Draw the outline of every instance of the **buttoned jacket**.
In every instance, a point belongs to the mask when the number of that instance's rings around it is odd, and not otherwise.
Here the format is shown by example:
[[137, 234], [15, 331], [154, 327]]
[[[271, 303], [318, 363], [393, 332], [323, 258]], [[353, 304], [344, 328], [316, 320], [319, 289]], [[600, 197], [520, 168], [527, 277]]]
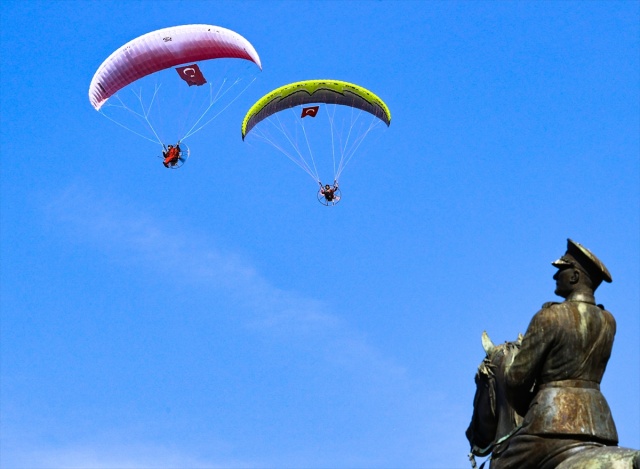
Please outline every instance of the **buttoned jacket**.
[[525, 433], [540, 435], [551, 434], [576, 436], [617, 445], [618, 438], [614, 422], [607, 402], [600, 390], [600, 384], [612, 349], [616, 328], [615, 320], [610, 312], [588, 300], [584, 301], [569, 300], [562, 303], [547, 303], [533, 318], [522, 341], [521, 347], [511, 363], [506, 365], [505, 382], [510, 402], [520, 414], [524, 415], [523, 428]]

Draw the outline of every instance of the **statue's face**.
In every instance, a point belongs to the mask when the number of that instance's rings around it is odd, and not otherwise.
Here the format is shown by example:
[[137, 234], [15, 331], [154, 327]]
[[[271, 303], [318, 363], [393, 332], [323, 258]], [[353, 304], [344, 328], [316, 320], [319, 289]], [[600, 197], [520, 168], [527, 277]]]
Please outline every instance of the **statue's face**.
[[556, 281], [556, 285], [555, 294], [564, 298], [566, 298], [573, 290], [575, 282], [571, 281], [574, 277], [574, 268], [568, 266], [559, 269], [553, 277]]

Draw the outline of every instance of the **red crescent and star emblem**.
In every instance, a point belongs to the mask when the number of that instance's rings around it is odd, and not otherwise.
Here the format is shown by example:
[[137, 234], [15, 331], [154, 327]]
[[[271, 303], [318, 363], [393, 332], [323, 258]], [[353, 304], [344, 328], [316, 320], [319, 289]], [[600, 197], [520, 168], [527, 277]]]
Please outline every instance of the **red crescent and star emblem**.
[[307, 116], [314, 117], [316, 116], [319, 109], [319, 106], [314, 106], [310, 107], [306, 107], [302, 109], [301, 118], [303, 118]]
[[200, 86], [206, 83], [206, 80], [203, 75], [197, 64], [193, 64], [187, 66], [175, 68], [181, 78], [191, 86], [193, 85]]

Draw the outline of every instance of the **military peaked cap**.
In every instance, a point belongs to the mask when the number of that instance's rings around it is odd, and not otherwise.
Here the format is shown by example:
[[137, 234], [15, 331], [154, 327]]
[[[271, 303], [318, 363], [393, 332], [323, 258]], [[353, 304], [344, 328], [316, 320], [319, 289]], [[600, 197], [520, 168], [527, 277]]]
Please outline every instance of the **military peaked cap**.
[[567, 241], [567, 251], [561, 258], [551, 263], [556, 267], [561, 268], [567, 266], [572, 266], [580, 269], [587, 273], [592, 280], [599, 282], [603, 280], [611, 284], [612, 279], [608, 270], [602, 262], [590, 251], [585, 247], [569, 238]]

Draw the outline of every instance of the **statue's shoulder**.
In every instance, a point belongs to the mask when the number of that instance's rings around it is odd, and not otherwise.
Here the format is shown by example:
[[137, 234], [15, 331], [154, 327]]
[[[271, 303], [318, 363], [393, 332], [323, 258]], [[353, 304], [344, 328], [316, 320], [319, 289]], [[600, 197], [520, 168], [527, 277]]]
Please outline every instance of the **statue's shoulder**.
[[560, 316], [562, 316], [566, 313], [564, 309], [564, 303], [550, 301], [543, 304], [541, 308], [534, 316], [531, 323], [535, 322], [540, 327], [545, 327], [545, 325], [555, 324]]

